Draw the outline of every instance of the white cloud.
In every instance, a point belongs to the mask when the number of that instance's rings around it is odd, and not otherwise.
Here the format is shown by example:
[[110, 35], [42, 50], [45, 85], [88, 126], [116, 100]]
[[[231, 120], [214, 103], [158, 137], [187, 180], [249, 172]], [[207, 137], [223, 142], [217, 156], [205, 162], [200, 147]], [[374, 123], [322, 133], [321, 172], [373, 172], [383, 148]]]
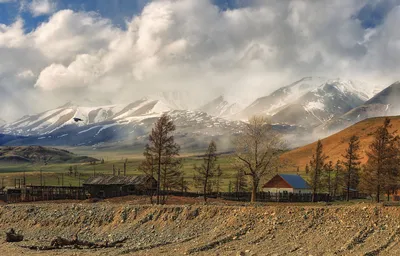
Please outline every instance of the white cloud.
[[[156, 91], [177, 89], [196, 90], [199, 95], [224, 93], [249, 100], [267, 93], [286, 83], [303, 76], [315, 75], [333, 77], [344, 77], [377, 81], [385, 84], [400, 78], [397, 71], [400, 58], [400, 32], [397, 28], [400, 15], [399, 8], [394, 8], [381, 25], [373, 29], [364, 30], [359, 20], [353, 18], [364, 3], [358, 0], [350, 1], [254, 1], [254, 5], [246, 8], [222, 11], [208, 1], [187, 0], [175, 1], [154, 1], [143, 8], [142, 13], [128, 21], [125, 29], [114, 26], [111, 21], [92, 13], [63, 10], [54, 13], [49, 20], [31, 32], [24, 32], [22, 19], [11, 25], [0, 25], [0, 89], [29, 94], [31, 98], [51, 94], [49, 105], [80, 97], [95, 97], [114, 101], [131, 100]], [[35, 111], [38, 106], [33, 106], [30, 111]]]
[[46, 15], [52, 14], [56, 9], [56, 3], [51, 0], [33, 0], [29, 5], [29, 9], [33, 16], [37, 16]]

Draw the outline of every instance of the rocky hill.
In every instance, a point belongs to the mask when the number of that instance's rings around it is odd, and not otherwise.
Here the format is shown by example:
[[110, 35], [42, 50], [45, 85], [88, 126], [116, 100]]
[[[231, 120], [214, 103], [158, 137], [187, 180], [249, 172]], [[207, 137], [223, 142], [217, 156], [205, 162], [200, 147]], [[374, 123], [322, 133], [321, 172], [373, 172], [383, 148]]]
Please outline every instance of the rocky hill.
[[297, 206], [293, 205], [257, 206], [222, 206], [218, 205], [204, 206], [197, 205], [175, 206], [162, 206], [138, 205], [122, 203], [92, 203], [48, 203], [46, 204], [31, 204], [5, 205], [0, 208], [0, 220], [1, 240], [4, 241], [4, 231], [13, 228], [24, 235], [24, 241], [19, 243], [0, 243], [0, 250], [7, 255], [40, 255], [39, 251], [22, 248], [22, 246], [49, 246], [54, 237], [58, 236], [65, 239], [71, 239], [76, 235], [80, 240], [95, 242], [124, 240], [120, 247], [101, 249], [62, 249], [41, 252], [48, 255], [227, 255], [399, 255], [400, 249], [397, 245], [400, 238], [400, 208], [366, 204], [361, 204], [350, 206]]
[[0, 163], [40, 163], [44, 164], [61, 163], [81, 163], [93, 161], [97, 160], [97, 159], [85, 156], [79, 156], [69, 151], [55, 148], [44, 147], [40, 146], [20, 146], [16, 147], [8, 146], [0, 147]]

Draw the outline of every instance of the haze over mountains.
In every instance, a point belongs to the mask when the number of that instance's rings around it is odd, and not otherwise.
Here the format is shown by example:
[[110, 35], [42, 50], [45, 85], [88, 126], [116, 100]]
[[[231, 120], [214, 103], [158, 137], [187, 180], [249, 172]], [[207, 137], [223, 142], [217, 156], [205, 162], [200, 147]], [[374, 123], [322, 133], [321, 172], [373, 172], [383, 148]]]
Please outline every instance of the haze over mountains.
[[[248, 118], [254, 115], [264, 115], [268, 116], [276, 129], [287, 135], [308, 137], [315, 133], [325, 136], [349, 126], [368, 117], [400, 114], [400, 107], [396, 100], [400, 93], [400, 82], [395, 83], [383, 90], [384, 85], [378, 85], [372, 86], [362, 82], [343, 79], [330, 79], [318, 77], [305, 77], [266, 96], [260, 97], [246, 107], [242, 106], [236, 102], [228, 102], [223, 95], [215, 97], [205, 104], [186, 92], [163, 92], [124, 104], [116, 104], [101, 106], [82, 106], [70, 102], [57, 108], [34, 115], [26, 116], [8, 124], [0, 125], [0, 133], [14, 136], [3, 137], [2, 144], [17, 145], [27, 145], [31, 144], [48, 145], [93, 146], [110, 143], [119, 144], [145, 143], [148, 134], [154, 121], [163, 113], [169, 113], [177, 126], [177, 136], [189, 147], [196, 147], [203, 144], [205, 138], [213, 138], [220, 139], [229, 144], [229, 137], [240, 131], [241, 127]], [[73, 120], [78, 117], [81, 121]]]

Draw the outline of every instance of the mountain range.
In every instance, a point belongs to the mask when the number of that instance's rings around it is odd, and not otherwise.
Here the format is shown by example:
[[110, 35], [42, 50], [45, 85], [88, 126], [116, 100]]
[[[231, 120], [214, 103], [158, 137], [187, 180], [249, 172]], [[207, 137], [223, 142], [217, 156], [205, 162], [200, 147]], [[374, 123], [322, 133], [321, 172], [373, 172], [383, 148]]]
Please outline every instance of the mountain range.
[[29, 145], [33, 144], [46, 145], [96, 146], [111, 143], [118, 144], [131, 143], [142, 144], [146, 142], [148, 133], [156, 119], [163, 113], [168, 113], [176, 124], [177, 128], [176, 137], [185, 143], [187, 147], [194, 148], [205, 143], [211, 138], [229, 141], [233, 134], [240, 132], [246, 120], [253, 115], [265, 115], [269, 117], [275, 128], [286, 135], [306, 137], [316, 132], [328, 135], [369, 117], [400, 114], [400, 106], [396, 101], [396, 97], [400, 96], [400, 82], [395, 83], [382, 90], [383, 86], [374, 86], [361, 82], [343, 79], [330, 79], [318, 77], [306, 77], [291, 84], [281, 88], [266, 96], [260, 97], [246, 107], [242, 107], [237, 102], [228, 102], [223, 95], [217, 97], [204, 104], [187, 93], [173, 92], [163, 92], [134, 101], [130, 103], [99, 106], [82, 106], [70, 102], [60, 107], [37, 114], [25, 116], [14, 122], [0, 125], [0, 133], [7, 134], [0, 143], [10, 145]]

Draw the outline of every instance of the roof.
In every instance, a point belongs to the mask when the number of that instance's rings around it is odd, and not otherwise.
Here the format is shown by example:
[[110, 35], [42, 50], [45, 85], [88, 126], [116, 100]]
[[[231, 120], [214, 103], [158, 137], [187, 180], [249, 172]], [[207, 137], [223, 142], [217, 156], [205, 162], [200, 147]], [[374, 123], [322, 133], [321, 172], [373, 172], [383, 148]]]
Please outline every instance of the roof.
[[309, 189], [311, 188], [308, 184], [300, 175], [294, 174], [278, 174], [281, 178], [285, 180], [290, 186], [296, 189]]
[[150, 179], [152, 177], [144, 175], [134, 176], [121, 176], [105, 175], [101, 175], [99, 176], [95, 176], [91, 177], [84, 182], [83, 185], [139, 185], [143, 184], [148, 181], [149, 177]]
[[[304, 189], [309, 189], [311, 188], [307, 182], [300, 176], [296, 174], [277, 174], [271, 179], [262, 187], [267, 188], [285, 188]], [[283, 180], [283, 183], [278, 181], [280, 181]]]

